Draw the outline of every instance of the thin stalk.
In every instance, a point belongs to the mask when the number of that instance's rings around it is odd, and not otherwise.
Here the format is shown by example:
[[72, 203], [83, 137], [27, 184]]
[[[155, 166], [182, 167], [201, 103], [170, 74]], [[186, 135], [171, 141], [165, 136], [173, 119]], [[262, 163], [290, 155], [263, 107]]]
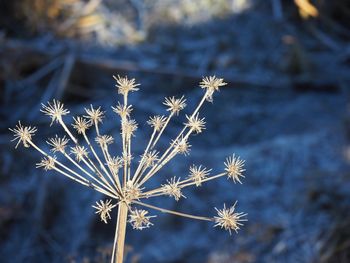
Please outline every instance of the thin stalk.
[[161, 130], [158, 134], [156, 138], [152, 144], [151, 150], [152, 149], [153, 149], [158, 141], [162, 134], [169, 122], [172, 117], [173, 117], [174, 113], [175, 112], [171, 112], [166, 121]]
[[146, 148], [146, 150], [145, 150], [141, 160], [133, 177], [132, 180], [133, 184], [134, 182], [138, 183], [139, 173], [141, 177], [142, 175], [143, 171], [142, 169], [144, 164], [144, 160], [146, 155], [147, 154], [151, 144], [153, 140], [156, 133], [156, 129], [154, 128], [153, 132]]
[[115, 236], [114, 240], [112, 256], [111, 263], [123, 263], [124, 251], [125, 240], [126, 230], [128, 207], [126, 203], [122, 202], [120, 202], [118, 206], [118, 214], [116, 226]]
[[141, 202], [137, 201], [133, 201], [133, 203], [146, 207], [163, 212], [164, 213], [168, 213], [179, 216], [188, 218], [200, 220], [207, 221], [213, 221], [213, 218], [205, 217], [201, 216], [197, 216], [180, 212], [175, 211], [162, 208], [148, 204]]
[[120, 191], [113, 180], [108, 172], [102, 162], [99, 158], [91, 144], [87, 136], [86, 135], [85, 131], [83, 134], [85, 140], [89, 147], [99, 164], [102, 169], [114, 186]]

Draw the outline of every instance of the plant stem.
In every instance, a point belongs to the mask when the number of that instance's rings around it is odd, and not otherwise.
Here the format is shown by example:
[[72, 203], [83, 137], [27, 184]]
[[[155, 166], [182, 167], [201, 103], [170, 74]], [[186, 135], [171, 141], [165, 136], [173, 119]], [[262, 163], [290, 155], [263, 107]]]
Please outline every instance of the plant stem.
[[116, 225], [116, 229], [112, 256], [111, 263], [122, 263], [123, 261], [124, 248], [125, 240], [126, 229], [127, 219], [128, 208], [126, 204], [124, 202], [120, 202], [118, 206], [118, 217]]

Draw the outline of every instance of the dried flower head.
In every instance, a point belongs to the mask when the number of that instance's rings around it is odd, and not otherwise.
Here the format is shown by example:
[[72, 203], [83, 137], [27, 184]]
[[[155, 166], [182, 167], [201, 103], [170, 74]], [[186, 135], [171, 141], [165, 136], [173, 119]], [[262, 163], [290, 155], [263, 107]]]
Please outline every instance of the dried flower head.
[[100, 135], [95, 138], [95, 141], [102, 147], [112, 144], [114, 140], [112, 136], [108, 135]]
[[10, 140], [13, 141], [18, 141], [15, 147], [16, 149], [21, 142], [22, 142], [24, 146], [24, 147], [28, 148], [30, 146], [29, 143], [32, 139], [32, 136], [34, 136], [37, 130], [35, 127], [27, 126], [22, 126], [21, 122], [19, 121], [17, 125], [16, 125], [14, 129], [9, 128], [10, 131], [14, 133], [14, 139]]
[[85, 118], [79, 116], [75, 118], [73, 116], [74, 124], [72, 124], [73, 128], [80, 134], [84, 134], [85, 132], [91, 125]]
[[76, 145], [78, 146], [71, 147], [71, 153], [75, 155], [75, 159], [79, 162], [84, 159], [84, 158], [88, 156], [88, 150], [83, 146], [82, 146]]
[[215, 208], [219, 216], [215, 216], [214, 219], [215, 224], [214, 227], [218, 226], [225, 229], [229, 231], [229, 232], [231, 236], [231, 231], [234, 230], [237, 234], [237, 232], [243, 224], [241, 222], [247, 221], [248, 220], [242, 217], [246, 217], [247, 214], [240, 212], [242, 213], [235, 213], [235, 207], [237, 203], [237, 200], [232, 207], [226, 208], [225, 203], [223, 209], [219, 209]]
[[135, 120], [131, 120], [125, 119], [127, 120], [122, 121], [122, 133], [126, 135], [127, 138], [131, 138], [129, 137], [134, 136], [135, 131], [136, 131], [138, 126]]
[[91, 124], [93, 124], [102, 123], [104, 116], [105, 111], [101, 111], [101, 107], [99, 107], [96, 109], [94, 109], [92, 105], [90, 105], [90, 109], [86, 108], [85, 109], [85, 110], [87, 114], [88, 115], [84, 115], [85, 118], [89, 120]]
[[115, 174], [118, 174], [119, 169], [123, 166], [123, 158], [119, 157], [118, 155], [117, 157], [113, 157], [108, 160], [107, 163], [107, 164], [112, 170]]
[[172, 142], [173, 145], [174, 143], [174, 148], [175, 148], [177, 152], [186, 156], [190, 154], [189, 153], [191, 146], [188, 141], [187, 139], [182, 136], [182, 137], [177, 140]]
[[207, 169], [201, 165], [197, 166], [196, 165], [192, 165], [189, 170], [190, 170], [189, 174], [189, 178], [193, 180], [195, 182], [196, 186], [200, 186], [202, 182], [203, 179], [207, 178], [207, 175], [208, 177], [211, 170], [212, 169]]
[[174, 114], [178, 115], [180, 111], [184, 109], [186, 106], [186, 100], [183, 95], [181, 98], [177, 99], [174, 97], [165, 98], [165, 102], [163, 104], [168, 107], [167, 110]]
[[180, 185], [180, 180], [181, 178], [176, 179], [176, 177], [174, 177], [169, 180], [167, 180], [167, 184], [162, 184], [163, 190], [164, 193], [169, 196], [172, 197], [177, 201], [182, 197], [186, 198], [182, 193]]
[[162, 129], [166, 122], [167, 118], [165, 116], [161, 116], [157, 115], [152, 117], [146, 122], [157, 131], [160, 131]]
[[[56, 121], [62, 127], [68, 138], [55, 136], [47, 141], [53, 153], [61, 152], [66, 159], [62, 162], [49, 154], [32, 141], [36, 128], [22, 126], [20, 122], [12, 131], [17, 142], [16, 147], [21, 143], [26, 147], [30, 146], [45, 157], [36, 166], [48, 170], [52, 169], [73, 181], [111, 198], [105, 201], [100, 200], [93, 206], [103, 222], [107, 223], [111, 218], [110, 214], [113, 208], [118, 206], [118, 215], [115, 238], [112, 255], [112, 262], [122, 262], [126, 224], [128, 222], [136, 229], [143, 229], [152, 225], [148, 211], [135, 208], [136, 205], [178, 216], [210, 222], [229, 231], [237, 231], [245, 219], [246, 214], [240, 213], [235, 213], [235, 203], [231, 208], [216, 209], [218, 215], [214, 217], [199, 216], [166, 209], [152, 205], [143, 201], [159, 196], [171, 196], [177, 201], [184, 196], [182, 190], [187, 187], [194, 186], [199, 186], [212, 180], [225, 176], [239, 182], [243, 174], [244, 161], [234, 155], [226, 159], [225, 166], [225, 171], [214, 175], [210, 174], [211, 170], [201, 166], [192, 165], [189, 170], [188, 178], [183, 180], [177, 177], [172, 177], [164, 183], [152, 189], [153, 184], [149, 184], [149, 189], [145, 190], [144, 184], [159, 173], [173, 158], [179, 154], [188, 155], [191, 146], [189, 142], [192, 136], [205, 130], [204, 118], [199, 118], [202, 105], [207, 101], [212, 101], [213, 93], [226, 84], [223, 80], [214, 76], [203, 78], [200, 87], [207, 90], [191, 115], [186, 115], [187, 121], [177, 135], [173, 137], [170, 144], [165, 150], [157, 145], [173, 117], [179, 114], [186, 106], [186, 101], [184, 97], [178, 98], [172, 97], [166, 98], [164, 104], [168, 112], [167, 116], [155, 116], [150, 118], [147, 123], [153, 127], [149, 141], [138, 163], [133, 161], [132, 140], [138, 127], [136, 121], [131, 118], [132, 106], [128, 101], [129, 93], [138, 90], [135, 80], [117, 76], [115, 76], [118, 93], [122, 95], [122, 103], [118, 102], [117, 106], [112, 108], [120, 117], [121, 124], [120, 157], [113, 157], [108, 146], [114, 141], [113, 137], [108, 135], [101, 135], [99, 125], [104, 118], [104, 112], [98, 107], [85, 108], [86, 115], [74, 118], [73, 128], [81, 135], [78, 139], [71, 131], [72, 127], [66, 125], [62, 117], [70, 112], [58, 101], [54, 100], [43, 106], [42, 111], [51, 118], [51, 124]], [[75, 156], [75, 160], [66, 153], [69, 141], [74, 143], [69, 152]], [[87, 135], [86, 131], [91, 126], [95, 126]], [[95, 143], [87, 136], [93, 136]], [[99, 151], [95, 150], [96, 145], [100, 147]]]
[[123, 160], [123, 164], [130, 165], [132, 161], [133, 157], [132, 155], [127, 153], [123, 153], [122, 160]]
[[43, 157], [40, 162], [36, 164], [36, 168], [42, 168], [46, 171], [51, 170], [55, 167], [56, 158], [55, 156], [53, 157]]
[[201, 131], [205, 129], [205, 124], [204, 120], [205, 118], [200, 119], [197, 112], [197, 114], [193, 116], [187, 116], [186, 114], [187, 121], [188, 119], [187, 123], [183, 123], [192, 130], [196, 132], [197, 134], [203, 132]]
[[149, 228], [152, 224], [149, 219], [157, 216], [147, 216], [148, 212], [148, 211], [140, 209], [132, 209], [134, 210], [130, 210], [129, 221], [130, 224], [132, 225], [133, 229], [141, 230], [145, 228]]
[[220, 86], [224, 86], [228, 84], [224, 82], [222, 78], [216, 78], [216, 76], [210, 76], [208, 77], [204, 77], [200, 83], [200, 87], [204, 89], [206, 89], [206, 100], [210, 102], [214, 101], [213, 100], [212, 96], [215, 91], [219, 91]]
[[242, 177], [244, 178], [243, 172], [245, 171], [244, 166], [245, 161], [240, 159], [239, 157], [235, 157], [234, 153], [233, 155], [227, 158], [225, 163], [224, 163], [226, 168], [225, 168], [228, 178], [232, 178], [235, 183], [237, 181], [242, 184], [240, 177]]
[[101, 221], [102, 221], [107, 224], [109, 219], [111, 219], [110, 214], [110, 213], [115, 206], [116, 208], [116, 204], [112, 204], [112, 200], [110, 199], [105, 202], [101, 200], [99, 201], [101, 202], [96, 202], [96, 206], [91, 206], [97, 210], [95, 213], [100, 215]]
[[64, 104], [59, 101], [54, 99], [51, 104], [49, 101], [47, 104], [48, 105], [42, 104], [42, 108], [40, 111], [47, 115], [51, 118], [51, 122], [50, 127], [54, 121], [59, 122], [61, 119], [62, 121], [62, 116], [69, 114], [69, 111], [65, 109], [64, 108]]
[[143, 160], [146, 167], [151, 167], [155, 165], [156, 161], [158, 161], [158, 152], [154, 150], [150, 152], [148, 152], [145, 154], [141, 156]]
[[126, 77], [121, 77], [118, 75], [117, 77], [113, 76], [117, 83], [116, 86], [118, 89], [118, 93], [123, 95], [127, 95], [130, 91], [131, 92], [139, 90], [138, 88], [135, 88], [141, 84], [136, 84], [135, 79], [129, 79]]
[[140, 188], [140, 187], [134, 184], [130, 181], [129, 180], [126, 184], [126, 185], [124, 188], [123, 194], [124, 196], [123, 201], [129, 204], [134, 200], [139, 200], [140, 197], [144, 188]]
[[117, 114], [123, 119], [130, 116], [131, 113], [133, 109], [131, 105], [123, 105], [118, 102], [118, 105], [116, 107], [112, 107], [113, 111]]
[[50, 138], [46, 143], [52, 147], [51, 150], [54, 153], [59, 152], [64, 153], [66, 148], [69, 141], [70, 140], [65, 137], [67, 136], [63, 136], [62, 138], [55, 135], [55, 137], [54, 138]]

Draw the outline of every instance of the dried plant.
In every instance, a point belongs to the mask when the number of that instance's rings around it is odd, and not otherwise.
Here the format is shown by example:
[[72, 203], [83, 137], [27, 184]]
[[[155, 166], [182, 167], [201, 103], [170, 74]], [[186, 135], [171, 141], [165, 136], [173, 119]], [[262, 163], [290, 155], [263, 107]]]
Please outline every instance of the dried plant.
[[[76, 182], [100, 192], [111, 199], [101, 200], [93, 206], [103, 222], [107, 224], [111, 217], [111, 211], [118, 206], [116, 229], [111, 262], [122, 262], [123, 258], [125, 235], [127, 221], [131, 224], [134, 229], [142, 230], [153, 225], [151, 221], [153, 216], [146, 210], [137, 207], [141, 207], [188, 218], [213, 222], [215, 227], [218, 226], [230, 232], [237, 231], [245, 220], [246, 214], [235, 212], [237, 201], [230, 208], [224, 205], [222, 209], [215, 208], [217, 212], [217, 216], [211, 217], [197, 216], [158, 207], [144, 202], [143, 200], [158, 196], [168, 196], [173, 198], [177, 201], [184, 197], [183, 190], [190, 186], [200, 187], [204, 183], [214, 179], [226, 176], [227, 178], [240, 183], [244, 169], [244, 161], [234, 155], [228, 157], [224, 163], [223, 172], [213, 175], [209, 174], [213, 171], [202, 166], [190, 166], [188, 178], [172, 177], [155, 189], [145, 189], [144, 184], [154, 176], [173, 158], [179, 154], [188, 155], [190, 151], [189, 136], [200, 133], [205, 129], [205, 120], [199, 116], [199, 112], [205, 101], [212, 102], [214, 92], [226, 84], [223, 80], [214, 76], [204, 78], [199, 86], [204, 90], [204, 94], [198, 105], [190, 116], [186, 116], [187, 120], [177, 137], [171, 141], [169, 147], [161, 154], [156, 149], [156, 145], [171, 119], [178, 115], [186, 106], [186, 101], [184, 97], [177, 98], [173, 97], [166, 98], [164, 104], [168, 113], [167, 116], [152, 116], [147, 123], [153, 128], [150, 139], [133, 173], [131, 168], [133, 161], [131, 146], [132, 139], [138, 126], [135, 120], [131, 119], [132, 105], [128, 105], [128, 94], [138, 90], [135, 80], [117, 76], [115, 77], [118, 93], [122, 95], [123, 101], [111, 109], [120, 116], [121, 126], [121, 156], [111, 156], [109, 148], [114, 141], [112, 136], [100, 133], [99, 125], [103, 122], [104, 112], [99, 108], [92, 107], [85, 109], [86, 115], [73, 118], [72, 126], [80, 138], [74, 134], [62, 118], [70, 112], [65, 109], [63, 104], [57, 100], [42, 106], [41, 111], [51, 118], [51, 124], [56, 123], [60, 124], [66, 133], [65, 137], [55, 137], [48, 139], [47, 143], [51, 148], [52, 155], [48, 153], [34, 143], [33, 138], [36, 131], [36, 127], [24, 126], [19, 122], [12, 131], [17, 142], [16, 147], [21, 143], [26, 147], [32, 147], [42, 154], [44, 158], [36, 165], [46, 170], [54, 170]], [[52, 154], [59, 154], [64, 156], [66, 162], [71, 164], [71, 169]], [[94, 140], [89, 139], [87, 132], [94, 126], [96, 136]], [[97, 145], [101, 156], [97, 152]]]

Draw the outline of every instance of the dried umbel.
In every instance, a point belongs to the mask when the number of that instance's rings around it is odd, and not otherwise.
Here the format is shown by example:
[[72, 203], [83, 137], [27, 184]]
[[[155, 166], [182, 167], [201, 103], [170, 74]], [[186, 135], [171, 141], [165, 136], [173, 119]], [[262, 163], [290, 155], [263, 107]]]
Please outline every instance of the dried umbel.
[[[109, 199], [105, 201], [101, 200], [93, 206], [103, 222], [108, 223], [112, 218], [111, 214], [114, 208], [118, 207], [115, 239], [112, 256], [112, 262], [122, 262], [123, 256], [126, 227], [128, 221], [133, 228], [139, 230], [150, 227], [155, 216], [149, 215], [149, 211], [137, 207], [141, 207], [188, 218], [213, 222], [214, 227], [220, 227], [230, 232], [237, 231], [246, 219], [246, 214], [236, 212], [236, 202], [228, 209], [225, 204], [222, 209], [216, 209], [217, 215], [210, 217], [198, 216], [161, 208], [148, 203], [153, 197], [162, 196], [168, 196], [178, 201], [185, 197], [184, 190], [189, 186], [199, 187], [208, 181], [222, 177], [226, 177], [240, 183], [244, 172], [244, 161], [234, 155], [228, 157], [224, 163], [222, 172], [212, 175], [212, 170], [200, 165], [193, 165], [189, 167], [189, 172], [184, 174], [183, 178], [176, 176], [167, 179], [156, 189], [147, 189], [144, 184], [159, 173], [161, 169], [177, 155], [189, 155], [191, 146], [189, 140], [191, 135], [198, 134], [205, 130], [205, 119], [199, 115], [200, 110], [205, 101], [212, 101], [214, 92], [226, 84], [223, 80], [214, 76], [204, 78], [200, 84], [204, 91], [204, 95], [191, 115], [186, 115], [186, 122], [176, 138], [172, 139], [168, 148], [162, 152], [157, 151], [157, 143], [172, 118], [176, 117], [186, 106], [186, 101], [183, 96], [179, 98], [171, 97], [165, 99], [167, 115], [150, 117], [148, 123], [153, 131], [146, 147], [138, 161], [134, 161], [131, 149], [131, 141], [137, 130], [138, 126], [135, 120], [131, 119], [132, 105], [128, 104], [128, 95], [138, 90], [138, 85], [134, 79], [117, 76], [116, 81], [117, 91], [123, 98], [113, 110], [120, 118], [121, 130], [121, 138], [119, 143], [121, 147], [120, 156], [112, 156], [109, 149], [116, 141], [112, 136], [100, 133], [99, 126], [104, 118], [104, 111], [91, 105], [85, 109], [87, 115], [74, 117], [72, 125], [67, 125], [64, 119], [69, 112], [62, 103], [56, 100], [43, 106], [42, 112], [51, 118], [51, 124], [56, 123], [61, 125], [66, 135], [62, 137], [57, 136], [50, 138], [46, 141], [50, 148], [51, 154], [40, 148], [33, 140], [36, 131], [36, 127], [24, 126], [20, 123], [12, 131], [17, 142], [16, 147], [21, 143], [26, 147], [32, 147], [43, 155], [43, 159], [36, 166], [47, 170], [53, 170], [74, 181], [106, 195]], [[66, 158], [65, 162], [60, 161], [59, 157]]]

